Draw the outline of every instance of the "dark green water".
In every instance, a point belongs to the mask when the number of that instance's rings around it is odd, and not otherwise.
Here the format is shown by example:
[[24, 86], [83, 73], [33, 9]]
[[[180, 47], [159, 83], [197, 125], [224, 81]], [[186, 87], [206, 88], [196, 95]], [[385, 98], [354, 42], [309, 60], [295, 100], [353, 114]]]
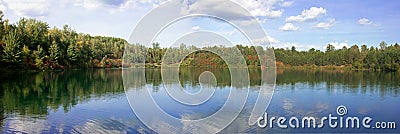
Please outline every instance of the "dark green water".
[[[98, 70], [67, 70], [63, 72], [44, 72], [34, 73], [26, 72], [2, 73], [0, 85], [0, 131], [4, 133], [22, 132], [27, 133], [154, 133], [151, 129], [142, 124], [132, 111], [127, 100], [123, 84], [122, 73], [121, 69], [102, 69]], [[336, 128], [300, 129], [262, 128], [247, 125], [248, 115], [242, 114], [229, 126], [221, 133], [244, 132], [355, 132], [399, 132], [400, 114], [400, 73], [393, 72], [389, 73], [385, 72], [351, 71], [310, 71], [288, 70], [277, 70], [275, 93], [267, 110], [269, 116], [299, 117], [310, 116], [318, 118], [331, 114], [336, 114], [336, 107], [344, 104], [348, 110], [347, 115], [363, 117], [367, 116], [371, 117], [376, 121], [396, 121], [396, 129], [358, 129]], [[152, 95], [161, 107], [170, 115], [179, 118], [185, 115], [196, 114], [197, 117], [203, 117], [215, 112], [222, 106], [230, 90], [230, 74], [228, 69], [211, 69], [217, 80], [217, 89], [209, 105], [202, 105], [198, 107], [189, 107], [176, 105], [169, 102], [170, 98], [165, 93], [161, 79], [161, 71], [156, 69], [147, 69], [146, 74], [146, 80], [145, 85], [152, 88]], [[192, 68], [182, 69], [180, 77], [181, 85], [191, 92], [199, 91], [199, 80], [197, 79], [201, 72], [209, 69], [192, 70]], [[253, 103], [257, 96], [257, 90], [253, 89], [260, 85], [260, 70], [250, 70], [250, 91], [244, 111], [248, 111], [252, 109], [248, 105]], [[128, 91], [128, 95], [133, 92]]]

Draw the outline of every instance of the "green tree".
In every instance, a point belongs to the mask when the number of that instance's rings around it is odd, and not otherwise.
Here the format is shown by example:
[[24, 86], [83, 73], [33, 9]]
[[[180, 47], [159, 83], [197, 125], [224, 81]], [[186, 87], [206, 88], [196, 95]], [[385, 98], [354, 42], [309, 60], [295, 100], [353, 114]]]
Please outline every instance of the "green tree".
[[0, 42], [3, 38], [3, 37], [6, 33], [5, 28], [6, 26], [4, 25], [7, 25], [7, 19], [5, 22], [3, 19], [4, 15], [2, 11], [0, 9]]
[[381, 50], [385, 50], [387, 46], [387, 43], [384, 41], [383, 41], [379, 44], [381, 48]]
[[22, 54], [21, 52], [22, 59], [25, 63], [25, 67], [29, 67], [30, 66], [31, 58], [31, 51], [25, 44], [22, 49]]
[[37, 48], [37, 50], [33, 52], [33, 53], [35, 60], [35, 66], [39, 69], [45, 69], [44, 60], [46, 57], [44, 53], [44, 51], [40, 45], [38, 45]]
[[59, 52], [59, 48], [57, 42], [53, 41], [51, 46], [50, 47], [50, 51], [49, 49], [50, 56], [49, 54], [50, 60], [51, 60], [57, 63], [58, 63], [58, 59], [60, 54]]
[[327, 52], [332, 51], [336, 50], [335, 49], [335, 47], [333, 45], [329, 44], [328, 44], [326, 48], [326, 50]]
[[19, 39], [17, 35], [16, 31], [11, 31], [5, 38], [5, 44], [6, 44], [3, 51], [4, 52], [4, 56], [3, 57], [5, 61], [6, 62], [18, 64], [20, 64], [21, 60], [21, 47]]
[[75, 45], [70, 45], [68, 46], [67, 55], [69, 62], [74, 63], [78, 60], [78, 55]]

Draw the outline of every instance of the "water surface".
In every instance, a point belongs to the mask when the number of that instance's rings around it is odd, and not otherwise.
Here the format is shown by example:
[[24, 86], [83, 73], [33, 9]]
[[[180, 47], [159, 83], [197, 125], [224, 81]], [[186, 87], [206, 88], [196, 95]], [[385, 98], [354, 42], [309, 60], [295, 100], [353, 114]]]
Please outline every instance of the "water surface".
[[[150, 129], [142, 124], [132, 111], [127, 100], [123, 84], [121, 69], [98, 69], [96, 70], [66, 70], [62, 72], [5, 72], [1, 74], [0, 91], [0, 131], [8, 133], [16, 132], [31, 133], [123, 133], [155, 133]], [[348, 110], [347, 115], [360, 117], [369, 116], [378, 121], [396, 121], [397, 128], [400, 121], [398, 104], [400, 104], [400, 73], [392, 72], [344, 71], [331, 71], [277, 70], [275, 93], [266, 112], [271, 116], [298, 117], [309, 116], [320, 118], [329, 114], [336, 114], [336, 107], [344, 104]], [[181, 85], [189, 92], [196, 93], [200, 88], [198, 77], [203, 71], [213, 72], [218, 82], [215, 93], [211, 99], [204, 105], [196, 106], [179, 105], [167, 95], [162, 82], [161, 71], [157, 69], [146, 69], [146, 81], [140, 83], [152, 90], [151, 94], [159, 106], [169, 114], [176, 118], [197, 119], [211, 115], [220, 109], [228, 97], [230, 90], [239, 90], [231, 87], [230, 71], [226, 69], [192, 69], [188, 68], [180, 70], [180, 83], [170, 83], [177, 85]], [[260, 84], [260, 70], [252, 69], [250, 73], [250, 92], [244, 110], [234, 122], [221, 133], [244, 132], [340, 132], [400, 132], [398, 128], [385, 130], [379, 129], [348, 129], [344, 128], [300, 129], [261, 128], [247, 125], [249, 115], [244, 113], [251, 111], [253, 105], [258, 94], [258, 88]], [[126, 93], [134, 93], [134, 88]]]

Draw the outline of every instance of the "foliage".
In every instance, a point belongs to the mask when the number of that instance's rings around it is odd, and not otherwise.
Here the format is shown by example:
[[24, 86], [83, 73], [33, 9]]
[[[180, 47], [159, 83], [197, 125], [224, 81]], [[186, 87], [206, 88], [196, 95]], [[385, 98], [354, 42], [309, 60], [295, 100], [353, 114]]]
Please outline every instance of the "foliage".
[[13, 31], [12, 31], [6, 36], [4, 40], [5, 44], [4, 48], [3, 49], [3, 53], [4, 53], [3, 57], [4, 62], [12, 64], [20, 64], [21, 62], [21, 48], [20, 41], [17, 34], [15, 30]]
[[124, 51], [124, 46], [128, 43], [123, 39], [111, 37], [91, 36], [87, 34], [77, 33], [66, 25], [61, 30], [55, 27], [50, 29], [47, 23], [38, 20], [21, 18], [16, 24], [8, 24], [8, 20], [3, 20], [3, 15], [0, 11], [0, 58], [0, 64], [2, 68], [31, 69], [52, 69], [68, 67], [74, 67], [78, 68], [83, 67], [100, 67], [97, 61], [101, 60], [105, 57], [114, 65], [109, 67], [117, 67], [121, 65], [117, 63], [113, 63], [115, 61], [120, 61]]
[[[275, 58], [279, 66], [341, 66], [350, 67], [354, 69], [366, 69], [392, 71], [400, 70], [400, 46], [396, 43], [390, 46], [384, 41], [378, 44], [380, 48], [372, 47], [354, 45], [350, 47], [336, 48], [332, 45], [328, 44], [325, 51], [317, 50], [313, 48], [307, 51], [298, 51], [294, 46], [289, 49], [274, 49], [275, 57], [271, 54], [268, 56], [262, 47], [237, 45], [234, 47], [212, 46], [201, 48], [197, 48], [193, 46], [182, 44], [178, 47], [162, 48], [159, 43], [153, 43], [150, 48], [140, 44], [128, 44], [126, 40], [120, 38], [95, 36], [76, 32], [67, 25], [65, 25], [60, 29], [55, 27], [50, 29], [47, 23], [38, 20], [21, 18], [16, 24], [9, 24], [8, 20], [4, 20], [2, 12], [0, 12], [0, 67], [4, 68], [31, 69], [50, 69], [65, 68], [114, 67], [131, 66], [137, 63], [144, 63], [151, 66], [159, 66], [163, 63], [170, 64], [180, 64], [186, 66], [194, 66], [198, 67], [207, 66], [212, 66], [227, 67], [227, 63], [240, 65], [243, 64], [250, 66], [263, 66], [259, 59], [270, 59]], [[125, 56], [125, 63], [121, 63], [124, 52], [128, 53]], [[264, 53], [263, 57], [259, 57], [258, 53]]]

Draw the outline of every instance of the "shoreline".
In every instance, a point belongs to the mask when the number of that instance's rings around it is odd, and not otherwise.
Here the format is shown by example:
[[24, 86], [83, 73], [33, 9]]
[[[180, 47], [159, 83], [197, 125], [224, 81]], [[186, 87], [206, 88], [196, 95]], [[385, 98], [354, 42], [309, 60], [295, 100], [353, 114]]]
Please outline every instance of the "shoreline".
[[[117, 67], [74, 67], [56, 68], [50, 69], [52, 68], [42, 69], [37, 69], [15, 68], [0, 68], [0, 72], [14, 71], [31, 72], [51, 71], [54, 72], [61, 72], [65, 70], [82, 70], [103, 69], [121, 69], [140, 68], [153, 69], [157, 69], [161, 68], [162, 64], [147, 63], [143, 66], [144, 65], [127, 65], [129, 66], [124, 65]], [[284, 69], [305, 70], [330, 70], [351, 71], [364, 71], [385, 72], [397, 72], [395, 71], [391, 71], [379, 69], [372, 69], [364, 68], [360, 69], [352, 68], [354, 67], [348, 65], [336, 66], [328, 65], [330, 66], [321, 66], [311, 65], [297, 66], [285, 65], [277, 64], [275, 68], [276, 69]], [[223, 67], [219, 66], [193, 66], [174, 64], [169, 64], [168, 67], [175, 67], [196, 68], [215, 68], [228, 69], [228, 67], [224, 66]], [[264, 68], [261, 66], [247, 65], [248, 70], [249, 69], [257, 69]], [[235, 68], [241, 68], [239, 67], [232, 67]]]

